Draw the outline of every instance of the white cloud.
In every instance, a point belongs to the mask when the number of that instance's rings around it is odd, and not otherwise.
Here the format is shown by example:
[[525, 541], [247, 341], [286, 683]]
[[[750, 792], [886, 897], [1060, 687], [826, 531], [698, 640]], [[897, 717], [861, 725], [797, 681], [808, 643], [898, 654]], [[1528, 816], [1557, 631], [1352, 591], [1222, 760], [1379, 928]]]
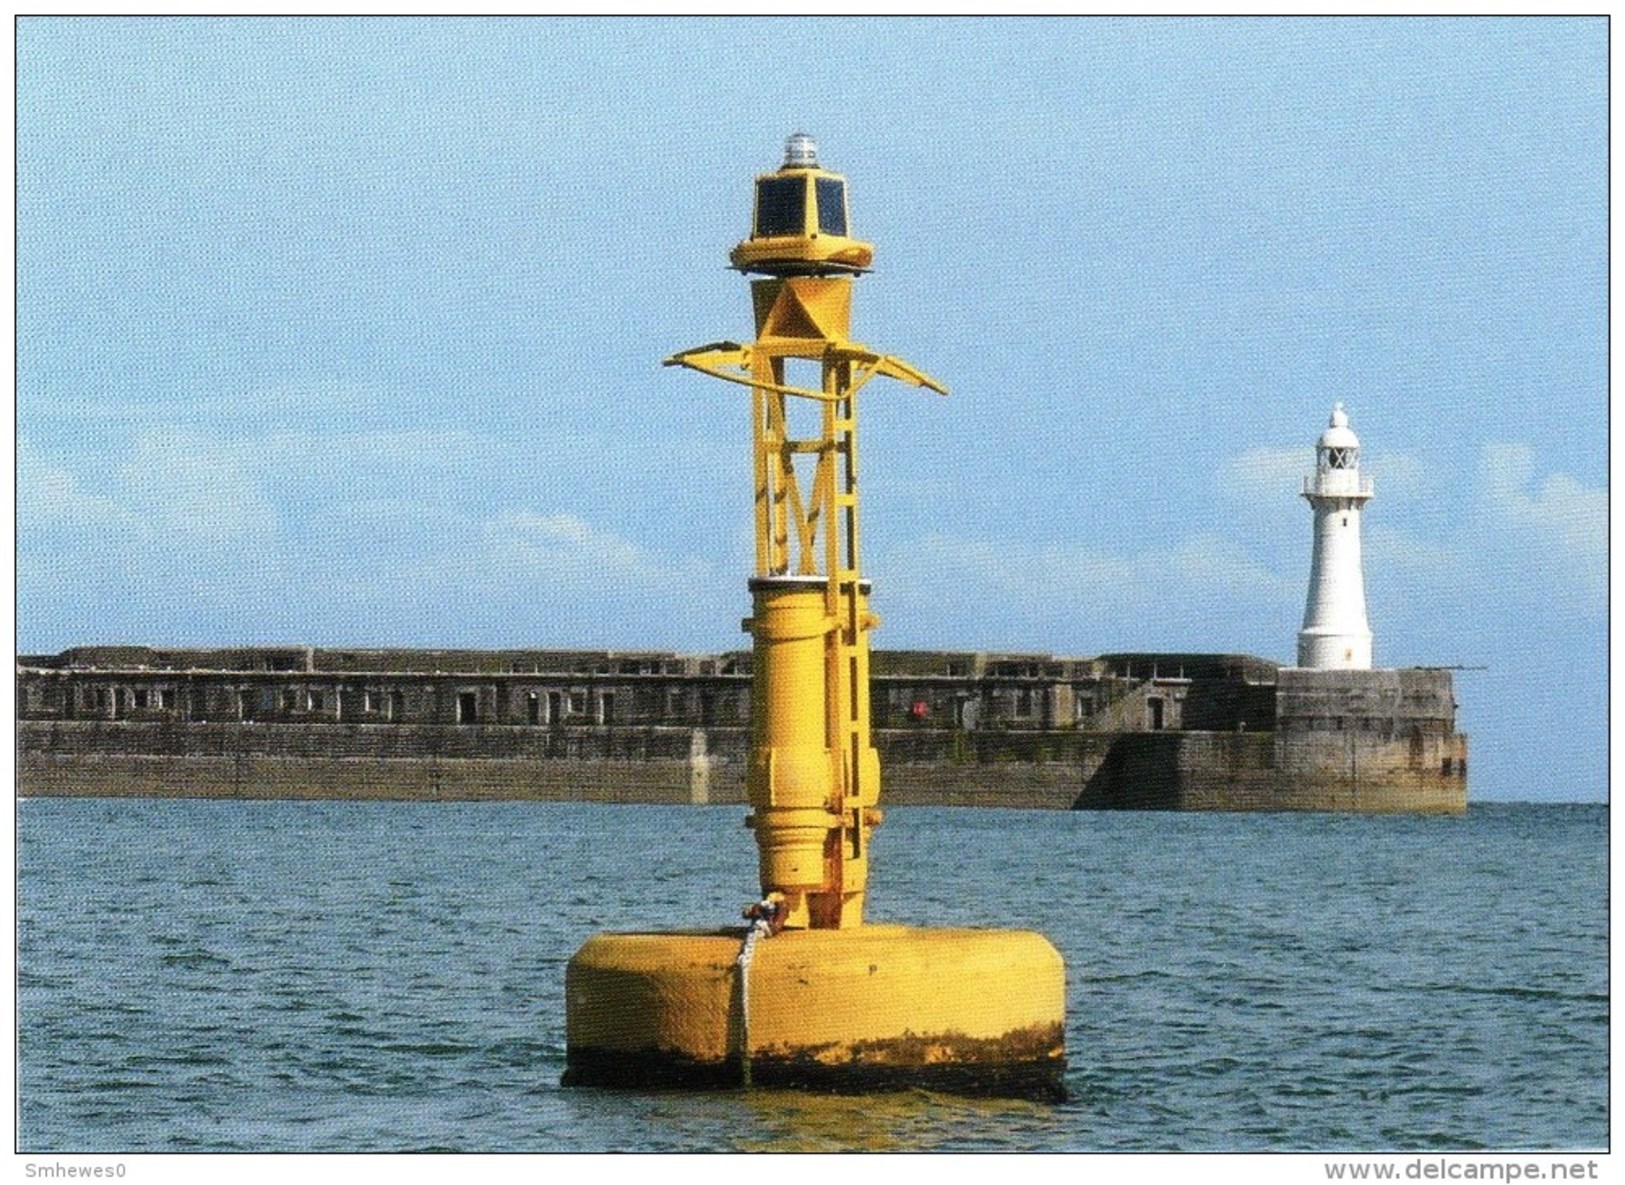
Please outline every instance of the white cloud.
[[[1314, 472], [1315, 452], [1310, 445], [1287, 447], [1255, 447], [1231, 458], [1220, 466], [1217, 475], [1218, 488], [1231, 498], [1250, 503], [1276, 504], [1301, 492], [1304, 478]], [[1374, 458], [1362, 451], [1362, 471], [1373, 477], [1378, 496], [1412, 498], [1428, 494], [1435, 487], [1434, 469], [1413, 454], [1401, 452], [1384, 452]]]
[[1460, 582], [1468, 555], [1453, 541], [1427, 540], [1379, 523], [1372, 523], [1364, 527], [1365, 562], [1368, 572], [1380, 572], [1384, 579], [1403, 587], [1422, 588]]
[[110, 424], [159, 427], [177, 424], [218, 424], [240, 430], [247, 424], [259, 429], [271, 424], [343, 419], [350, 422], [378, 420], [391, 422], [399, 417], [405, 397], [396, 393], [353, 384], [316, 382], [278, 385], [238, 393], [187, 398], [159, 398], [144, 402], [121, 402], [76, 398], [31, 401], [26, 409], [29, 420], [37, 424], [84, 423], [103, 429]]
[[[1387, 496], [1397, 499], [1411, 499], [1433, 496], [1437, 490], [1438, 470], [1414, 454], [1402, 453], [1384, 453], [1369, 467], [1378, 497]], [[1362, 470], [1368, 468], [1362, 463]]]
[[1088, 602], [1128, 605], [1192, 605], [1207, 597], [1279, 597], [1291, 584], [1247, 555], [1239, 543], [1213, 534], [1192, 535], [1171, 548], [1119, 555], [1080, 546], [1049, 544], [1036, 547], [1024, 541], [965, 540], [934, 532], [887, 558], [888, 565], [913, 574], [916, 581], [963, 589], [967, 597], [1027, 608], [1070, 611], [1072, 606]]
[[1313, 448], [1298, 446], [1294, 447], [1258, 447], [1250, 449], [1222, 464], [1217, 475], [1220, 489], [1230, 496], [1247, 501], [1290, 497], [1300, 491], [1303, 476], [1312, 471], [1314, 462]]
[[528, 510], [508, 510], [482, 524], [479, 530], [480, 543], [473, 556], [483, 572], [512, 579], [539, 580], [555, 583], [561, 580], [646, 585], [692, 578], [701, 571], [695, 562], [663, 557], [613, 533], [595, 527], [579, 517], [566, 513], [542, 514]]
[[[23, 605], [98, 620], [97, 604], [151, 589], [155, 611], [203, 615], [228, 603], [239, 621], [274, 620], [290, 636], [365, 629], [410, 602], [423, 622], [485, 621], [488, 635], [510, 620], [565, 645], [576, 633], [611, 634], [610, 621], [700, 637], [738, 608], [750, 541], [732, 530], [700, 557], [671, 537], [638, 539], [581, 509], [603, 503], [603, 489], [539, 467], [488, 481], [487, 441], [461, 430], [287, 431], [223, 440], [196, 429], [159, 426], [139, 429], [117, 454], [46, 455], [25, 439], [17, 447], [19, 595]], [[1210, 517], [1194, 523], [1190, 535], [1159, 546], [1139, 546], [1129, 522], [1102, 544], [970, 538], [937, 531], [868, 556], [893, 608], [937, 614], [947, 642], [975, 642], [998, 629], [1095, 646], [1107, 635], [1128, 645], [1206, 636], [1214, 648], [1244, 644], [1216, 634], [1251, 628], [1253, 638], [1290, 637], [1305, 581], [1306, 538], [1289, 553], [1271, 541], [1307, 527], [1277, 495], [1298, 489], [1306, 450], [1260, 448], [1243, 453], [1218, 471], [1220, 488], [1257, 501], [1286, 524], [1274, 536]], [[1486, 589], [1519, 605], [1551, 603], [1592, 615], [1606, 586], [1607, 493], [1559, 472], [1541, 477], [1528, 447], [1502, 444], [1483, 450], [1474, 495], [1428, 504], [1429, 523], [1395, 527], [1375, 515], [1367, 527], [1368, 586], [1458, 614], [1474, 614]]]
[[[482, 644], [600, 645], [618, 647], [663, 643], [680, 649], [704, 638], [731, 637], [726, 625], [740, 607], [738, 574], [723, 574], [705, 559], [661, 550], [564, 511], [544, 513], [531, 508], [504, 508], [481, 520], [436, 512], [424, 518], [417, 533], [398, 536], [348, 569], [353, 579], [342, 587], [324, 576], [330, 609], [320, 626], [343, 631], [376, 630], [378, 625], [347, 626], [368, 608], [417, 645], [427, 637], [473, 639]], [[379, 519], [399, 522], [399, 516], [384, 512]], [[727, 603], [730, 609], [719, 616], [717, 605]]]
[[234, 544], [265, 546], [279, 533], [278, 514], [259, 479], [244, 461], [239, 448], [193, 432], [166, 427], [139, 434], [129, 458], [118, 470], [114, 496], [140, 523], [142, 532], [180, 544], [215, 548]]
[[19, 443], [18, 510], [20, 626], [25, 637], [48, 615], [63, 645], [95, 633], [103, 621], [163, 617], [173, 629], [311, 637], [431, 628], [492, 638], [506, 628], [570, 645], [574, 634], [596, 630], [612, 645], [608, 621], [631, 619], [637, 631], [703, 620], [722, 582], [706, 562], [625, 537], [562, 505], [518, 501], [555, 498], [523, 479], [506, 483], [452, 480], [464, 464], [477, 480], [482, 451], [471, 434], [423, 432], [344, 433], [330, 438], [310, 431], [222, 441], [198, 429], [145, 427], [121, 446], [58, 458]]
[[57, 528], [98, 528], [108, 526], [127, 529], [135, 525], [135, 516], [111, 498], [87, 491], [78, 477], [68, 470], [49, 462], [37, 454], [26, 439], [19, 439], [16, 451], [17, 513], [19, 529], [35, 524]]
[[17, 504], [19, 533], [22, 538], [104, 532], [155, 545], [164, 540], [216, 545], [244, 539], [262, 541], [277, 532], [277, 514], [259, 480], [243, 465], [238, 450], [200, 434], [170, 428], [141, 433], [129, 446], [125, 457], [110, 468], [100, 465], [75, 472], [66, 462], [44, 458], [26, 441], [19, 441], [17, 452]]
[[901, 554], [889, 558], [885, 566], [911, 572], [945, 587], [962, 587], [969, 581], [980, 591], [1019, 604], [1047, 604], [1103, 595], [1120, 588], [1135, 577], [1132, 562], [1076, 546], [1050, 544], [1038, 548], [1024, 541], [967, 540], [936, 532], [903, 547]]
[[1251, 558], [1234, 539], [1205, 533], [1182, 540], [1166, 556], [1152, 552], [1138, 558], [1147, 580], [1155, 580], [1164, 573], [1177, 579], [1173, 582], [1183, 590], [1197, 591], [1206, 590], [1215, 595], [1273, 598], [1281, 596], [1296, 586]]
[[[1085, 646], [1099, 646], [1098, 631], [1146, 645], [1155, 637], [1222, 649], [1247, 643], [1212, 631], [1252, 630], [1251, 639], [1291, 638], [1308, 577], [1308, 514], [1292, 524], [1303, 536], [1289, 552], [1273, 545], [1280, 532], [1264, 536], [1234, 522], [1194, 532], [1166, 546], [1136, 548], [1129, 523], [1106, 546], [929, 534], [880, 557], [899, 592], [956, 627], [995, 632], [1009, 623], [1055, 638], [1071, 623]], [[1560, 472], [1539, 477], [1531, 449], [1517, 445], [1485, 448], [1478, 471], [1460, 483], [1466, 497], [1415, 499], [1442, 478], [1410, 453], [1389, 457], [1397, 484], [1416, 500], [1397, 527], [1376, 512], [1365, 526], [1366, 580], [1380, 637], [1389, 621], [1401, 632], [1384, 638], [1392, 654], [1403, 654], [1429, 629], [1461, 650], [1462, 639], [1501, 629], [1529, 610], [1591, 617], [1603, 609], [1607, 575], [1607, 493]], [[1293, 490], [1305, 469], [1302, 449], [1258, 448], [1240, 455], [1218, 472], [1219, 486], [1240, 498], [1271, 501], [1270, 516], [1292, 515], [1289, 503], [1273, 505], [1283, 483]]]
[[363, 470], [392, 470], [398, 474], [427, 469], [438, 472], [475, 463], [497, 451], [494, 442], [463, 429], [420, 429], [416, 430], [377, 430], [361, 432], [277, 431], [262, 438], [238, 442], [236, 449], [245, 462], [254, 464], [269, 472], [329, 481]]
[[1585, 486], [1566, 473], [1552, 473], [1535, 485], [1534, 452], [1523, 444], [1490, 444], [1481, 450], [1479, 477], [1486, 504], [1493, 517], [1487, 529], [1508, 532], [1513, 538], [1501, 542], [1535, 547], [1540, 559], [1555, 564], [1561, 577], [1576, 582], [1587, 596], [1601, 596], [1607, 586], [1608, 496], [1606, 488]]

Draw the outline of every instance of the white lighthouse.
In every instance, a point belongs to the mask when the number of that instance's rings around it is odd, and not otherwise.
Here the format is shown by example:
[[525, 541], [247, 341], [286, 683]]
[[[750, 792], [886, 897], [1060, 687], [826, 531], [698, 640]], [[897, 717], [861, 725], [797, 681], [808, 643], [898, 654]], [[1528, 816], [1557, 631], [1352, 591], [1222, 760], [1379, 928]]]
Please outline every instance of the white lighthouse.
[[1359, 440], [1350, 428], [1342, 403], [1337, 403], [1316, 447], [1316, 472], [1305, 479], [1303, 494], [1312, 507], [1314, 518], [1313, 553], [1304, 622], [1298, 637], [1298, 667], [1321, 669], [1369, 670], [1372, 664], [1372, 633], [1367, 619], [1363, 583], [1360, 524], [1362, 506], [1373, 497], [1372, 480], [1359, 474]]

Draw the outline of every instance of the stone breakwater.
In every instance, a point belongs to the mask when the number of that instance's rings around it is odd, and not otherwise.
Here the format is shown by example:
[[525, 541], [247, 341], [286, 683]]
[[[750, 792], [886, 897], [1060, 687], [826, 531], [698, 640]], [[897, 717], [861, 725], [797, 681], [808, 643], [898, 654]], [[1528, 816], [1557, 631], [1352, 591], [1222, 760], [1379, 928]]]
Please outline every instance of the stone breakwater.
[[[125, 795], [246, 798], [465, 799], [670, 803], [743, 803], [752, 683], [748, 657], [578, 652], [317, 651], [313, 650], [158, 651], [141, 648], [87, 648], [19, 661], [18, 788], [24, 796]], [[1089, 659], [951, 652], [878, 652], [872, 689], [885, 804], [1081, 809], [1463, 811], [1466, 804], [1467, 738], [1456, 731], [1452, 675], [1441, 670], [1316, 671], [1279, 667], [1246, 655], [1116, 655]]]

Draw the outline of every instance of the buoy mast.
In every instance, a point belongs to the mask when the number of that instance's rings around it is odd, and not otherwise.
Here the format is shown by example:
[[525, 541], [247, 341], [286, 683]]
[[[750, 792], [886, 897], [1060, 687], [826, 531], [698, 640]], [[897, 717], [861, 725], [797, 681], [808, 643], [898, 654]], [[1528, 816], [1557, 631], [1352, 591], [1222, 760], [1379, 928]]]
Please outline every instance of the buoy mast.
[[[946, 394], [944, 386], [896, 358], [878, 354], [849, 340], [853, 276], [873, 262], [873, 246], [850, 237], [845, 178], [820, 168], [813, 138], [798, 132], [788, 139], [783, 167], [756, 179], [751, 234], [729, 253], [734, 267], [763, 277], [751, 280], [757, 339], [748, 346], [720, 342], [680, 353], [667, 362], [751, 387], [756, 565], [750, 585], [754, 614], [742, 624], [754, 639], [753, 736], [747, 783], [764, 897], [783, 900], [788, 928], [838, 928], [862, 923], [869, 833], [879, 822], [880, 765], [870, 737], [869, 632], [875, 624], [860, 566], [856, 393], [879, 374]], [[798, 359], [818, 365], [818, 387], [790, 383], [786, 366]], [[812, 411], [817, 426], [797, 433], [797, 403]]]

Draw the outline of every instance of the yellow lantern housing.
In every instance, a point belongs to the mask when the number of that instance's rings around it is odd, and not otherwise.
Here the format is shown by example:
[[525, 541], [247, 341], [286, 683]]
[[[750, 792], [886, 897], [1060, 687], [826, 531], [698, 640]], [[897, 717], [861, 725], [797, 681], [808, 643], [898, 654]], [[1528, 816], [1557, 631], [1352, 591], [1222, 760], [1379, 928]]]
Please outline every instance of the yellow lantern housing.
[[752, 234], [730, 252], [730, 265], [743, 272], [774, 276], [790, 276], [862, 273], [873, 263], [873, 245], [850, 237], [845, 177], [819, 168], [812, 138], [797, 132], [787, 142], [785, 163], [777, 172], [756, 177]]

